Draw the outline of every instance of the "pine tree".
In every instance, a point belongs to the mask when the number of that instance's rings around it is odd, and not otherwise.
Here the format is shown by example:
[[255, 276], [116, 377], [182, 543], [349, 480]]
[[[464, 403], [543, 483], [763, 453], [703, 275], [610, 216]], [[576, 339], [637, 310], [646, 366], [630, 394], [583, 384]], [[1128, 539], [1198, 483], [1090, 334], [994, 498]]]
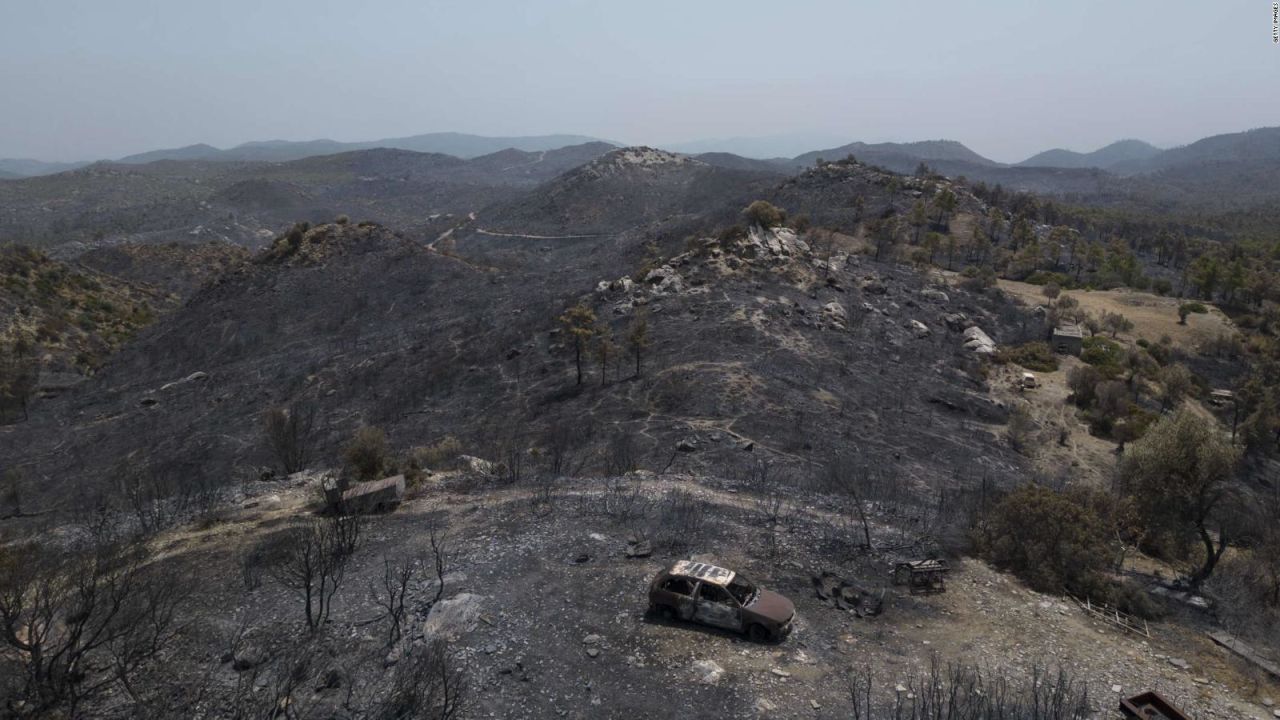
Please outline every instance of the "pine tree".
[[580, 385], [582, 381], [582, 353], [596, 332], [596, 316], [593, 310], [584, 304], [580, 303], [565, 312], [558, 319], [572, 341], [575, 355], [576, 384]]

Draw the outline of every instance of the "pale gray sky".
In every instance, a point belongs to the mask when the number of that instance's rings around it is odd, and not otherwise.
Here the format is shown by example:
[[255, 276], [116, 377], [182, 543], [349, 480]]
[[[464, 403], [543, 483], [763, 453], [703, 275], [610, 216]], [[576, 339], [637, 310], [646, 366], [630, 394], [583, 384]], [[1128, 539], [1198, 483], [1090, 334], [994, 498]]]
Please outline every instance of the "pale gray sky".
[[706, 138], [790, 134], [845, 141], [955, 139], [996, 160], [1013, 161], [1054, 146], [1088, 151], [1118, 138], [1138, 137], [1160, 145], [1182, 144], [1210, 134], [1280, 124], [1280, 46], [1271, 43], [1271, 3], [1266, 0], [949, 1], [769, 0], [361, 0], [0, 0], [0, 156], [75, 161], [203, 142], [224, 147], [250, 140], [331, 138], [350, 141], [448, 130], [494, 135], [578, 133], [631, 143], [665, 144]]

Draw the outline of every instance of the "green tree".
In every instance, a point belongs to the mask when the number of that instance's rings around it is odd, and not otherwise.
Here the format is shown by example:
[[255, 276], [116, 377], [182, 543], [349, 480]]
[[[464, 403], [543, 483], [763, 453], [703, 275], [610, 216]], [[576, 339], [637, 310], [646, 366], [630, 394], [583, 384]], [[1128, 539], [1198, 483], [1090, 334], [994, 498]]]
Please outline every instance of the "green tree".
[[927, 213], [923, 201], [917, 200], [913, 205], [908, 218], [908, 224], [913, 228], [913, 244], [919, 244], [921, 232], [928, 222]]
[[1181, 304], [1178, 309], [1179, 320], [1179, 324], [1186, 325], [1189, 314], [1202, 314], [1207, 313], [1207, 308], [1202, 303], [1194, 302], [1190, 302]]
[[1161, 369], [1157, 374], [1157, 378], [1161, 385], [1160, 398], [1162, 412], [1167, 411], [1177, 405], [1182, 399], [1193, 391], [1195, 386], [1191, 372], [1186, 366], [1180, 363], [1175, 363]]
[[1188, 268], [1188, 274], [1190, 281], [1197, 289], [1201, 297], [1211, 300], [1220, 280], [1221, 270], [1220, 264], [1214, 256], [1202, 255], [1190, 264]]
[[1035, 240], [1035, 233], [1029, 220], [1025, 217], [1019, 216], [1015, 220], [1011, 230], [1012, 250], [1016, 251]]
[[774, 228], [783, 224], [786, 218], [786, 213], [765, 200], [755, 200], [744, 210], [744, 214], [748, 221], [764, 229]]
[[626, 337], [627, 346], [634, 358], [635, 366], [635, 376], [639, 377], [641, 373], [641, 361], [643, 352], [650, 345], [650, 334], [647, 314], [641, 310], [637, 310], [629, 326]]
[[1246, 273], [1244, 264], [1239, 258], [1232, 262], [1224, 276], [1222, 282], [1222, 289], [1225, 299], [1228, 304], [1233, 303], [1237, 292], [1246, 285]]
[[1233, 505], [1238, 493], [1234, 470], [1240, 455], [1211, 419], [1203, 417], [1184, 407], [1171, 416], [1166, 416], [1155, 423], [1140, 440], [1132, 444], [1122, 465], [1121, 475], [1130, 493], [1141, 500], [1141, 506], [1147, 515], [1149, 527], [1162, 529], [1179, 539], [1194, 537], [1203, 546], [1203, 554], [1189, 580], [1197, 587], [1208, 579], [1231, 540], [1233, 528]]
[[1064, 589], [1096, 598], [1106, 595], [1105, 575], [1111, 554], [1107, 544], [1109, 530], [1103, 520], [1084, 497], [1085, 490], [1062, 494], [1033, 483], [1017, 488], [999, 502], [983, 520], [976, 542], [980, 554], [997, 567], [1015, 573], [1033, 588], [1045, 592], [1060, 592]]
[[875, 249], [874, 259], [878, 261], [898, 243], [899, 223], [897, 216], [890, 216], [873, 222], [870, 229]]
[[606, 324], [601, 324], [595, 334], [595, 352], [596, 358], [600, 364], [601, 371], [601, 386], [605, 385], [607, 376], [607, 368], [609, 360], [614, 356], [614, 352], [616, 347], [612, 338], [611, 328]]
[[948, 188], [944, 188], [934, 196], [933, 204], [937, 211], [938, 225], [943, 228], [948, 228], [950, 217], [955, 210], [958, 204], [957, 196]]
[[[1004, 215], [998, 208], [992, 207], [989, 211], [987, 217], [988, 226], [987, 231], [988, 236], [995, 242], [999, 242], [1005, 225]], [[975, 222], [975, 236], [976, 234], [977, 225]]]
[[936, 232], [929, 232], [925, 234], [924, 247], [928, 254], [928, 263], [933, 264], [938, 251], [943, 242], [943, 235]]
[[582, 302], [568, 310], [558, 319], [569, 338], [574, 350], [576, 374], [576, 384], [580, 385], [582, 381], [582, 358], [583, 352], [588, 346], [596, 331], [596, 325], [597, 319], [594, 311]]
[[1103, 326], [1110, 332], [1113, 339], [1117, 337], [1118, 333], [1131, 331], [1134, 326], [1133, 322], [1129, 320], [1120, 313], [1104, 313], [1102, 320]]

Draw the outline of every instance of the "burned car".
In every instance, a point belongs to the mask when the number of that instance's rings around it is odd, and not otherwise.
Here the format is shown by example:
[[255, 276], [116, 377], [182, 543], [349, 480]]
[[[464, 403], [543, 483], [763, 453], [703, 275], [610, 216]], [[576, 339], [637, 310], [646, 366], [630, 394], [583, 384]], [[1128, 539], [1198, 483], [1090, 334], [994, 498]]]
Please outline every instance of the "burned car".
[[668, 619], [686, 620], [745, 634], [754, 642], [780, 641], [791, 632], [795, 609], [791, 601], [778, 593], [758, 587], [734, 571], [701, 562], [679, 561], [672, 567], [659, 573], [651, 583], [649, 593], [650, 611]]

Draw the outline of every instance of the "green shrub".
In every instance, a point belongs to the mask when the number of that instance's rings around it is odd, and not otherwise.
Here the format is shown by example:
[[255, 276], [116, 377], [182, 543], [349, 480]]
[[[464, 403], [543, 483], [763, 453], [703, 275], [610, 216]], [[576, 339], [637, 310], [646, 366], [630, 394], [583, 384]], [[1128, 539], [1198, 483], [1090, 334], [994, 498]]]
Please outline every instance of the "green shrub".
[[1105, 601], [1122, 612], [1149, 620], [1158, 620], [1164, 615], [1164, 609], [1144, 588], [1129, 582], [1120, 581], [1112, 584], [1109, 589], [1108, 596]]
[[1122, 370], [1121, 364], [1123, 359], [1124, 351], [1122, 345], [1114, 340], [1100, 336], [1083, 338], [1081, 360], [1100, 369], [1110, 377], [1118, 376]]
[[1208, 312], [1207, 308], [1203, 303], [1193, 301], [1181, 304], [1178, 309], [1179, 321], [1182, 325], [1186, 323], [1186, 318], [1191, 314], [1204, 314]]
[[1037, 591], [1059, 593], [1065, 590], [1097, 598], [1106, 594], [1105, 572], [1110, 564], [1107, 526], [1082, 489], [1060, 493], [1033, 483], [1017, 488], [995, 505], [982, 520], [974, 541], [980, 555], [998, 568], [1012, 572]]
[[388, 468], [388, 453], [385, 432], [379, 428], [366, 426], [359, 429], [344, 450], [344, 460], [357, 481], [380, 479]]
[[1001, 350], [996, 359], [999, 362], [1012, 363], [1032, 371], [1041, 372], [1053, 372], [1058, 370], [1058, 359], [1049, 344], [1044, 342], [1030, 342]]
[[1071, 289], [1076, 285], [1069, 276], [1063, 273], [1058, 273], [1042, 271], [1036, 271], [1029, 275], [1024, 281], [1029, 284], [1041, 286], [1047, 285], [1051, 283], [1056, 285], [1063, 289]]
[[982, 292], [989, 288], [994, 287], [997, 283], [997, 277], [995, 271], [989, 267], [980, 267], [969, 265], [960, 273], [963, 279], [959, 284], [964, 289], [975, 292]]
[[414, 448], [412, 455], [412, 461], [419, 463], [421, 467], [439, 470], [452, 468], [463, 450], [461, 442], [455, 436], [449, 435], [432, 445]]
[[748, 221], [764, 228], [772, 228], [783, 224], [786, 219], [786, 212], [763, 200], [755, 200], [744, 210], [744, 214]]

